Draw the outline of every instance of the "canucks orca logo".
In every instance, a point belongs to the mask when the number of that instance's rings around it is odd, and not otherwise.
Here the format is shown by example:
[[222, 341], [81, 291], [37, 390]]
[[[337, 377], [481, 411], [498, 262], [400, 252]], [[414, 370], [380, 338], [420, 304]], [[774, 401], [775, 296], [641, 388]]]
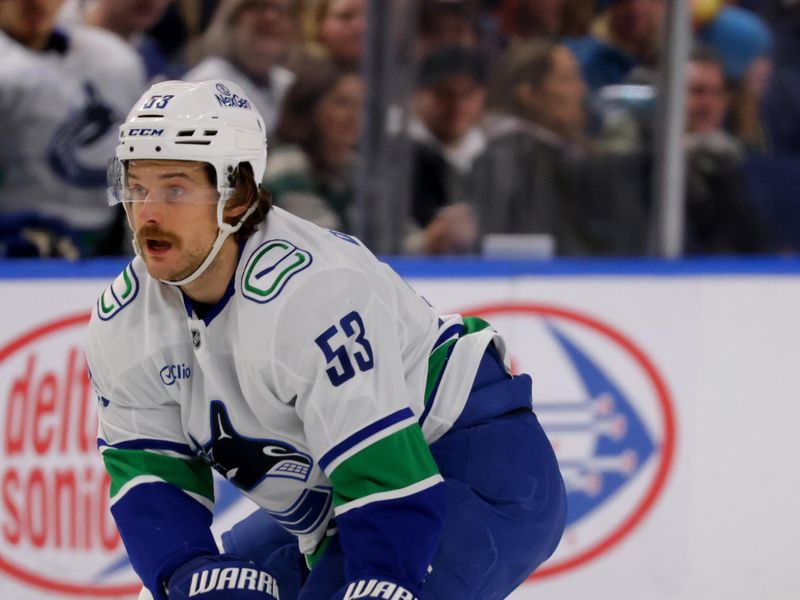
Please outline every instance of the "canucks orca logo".
[[210, 405], [211, 437], [208, 443], [201, 445], [192, 437], [191, 440], [197, 453], [210, 465], [238, 488], [247, 491], [251, 490], [267, 477], [280, 477], [294, 479], [305, 482], [309, 476], [313, 462], [311, 457], [288, 444], [277, 440], [248, 438], [241, 435], [234, 429], [225, 406], [221, 401], [215, 400]]
[[84, 188], [105, 187], [107, 174], [106, 165], [88, 165], [80, 163], [79, 149], [93, 145], [112, 130], [117, 122], [114, 112], [103, 100], [98, 92], [90, 82], [85, 82], [84, 87], [87, 97], [86, 104], [67, 118], [56, 131], [48, 146], [48, 162], [55, 173], [67, 183]]

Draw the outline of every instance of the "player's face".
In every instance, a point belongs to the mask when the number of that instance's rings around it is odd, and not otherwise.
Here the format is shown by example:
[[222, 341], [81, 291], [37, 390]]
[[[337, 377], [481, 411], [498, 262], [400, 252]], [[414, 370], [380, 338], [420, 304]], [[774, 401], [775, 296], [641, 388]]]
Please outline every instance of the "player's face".
[[135, 160], [127, 164], [127, 184], [134, 200], [124, 204], [141, 253], [150, 274], [155, 278], [176, 281], [186, 277], [195, 271], [210, 251], [218, 232], [216, 217], [216, 202], [209, 200], [216, 197], [216, 191], [209, 180], [202, 163], [182, 161]]
[[0, 28], [10, 36], [25, 46], [35, 49], [39, 49], [43, 47], [51, 33], [63, 0], [0, 0]]

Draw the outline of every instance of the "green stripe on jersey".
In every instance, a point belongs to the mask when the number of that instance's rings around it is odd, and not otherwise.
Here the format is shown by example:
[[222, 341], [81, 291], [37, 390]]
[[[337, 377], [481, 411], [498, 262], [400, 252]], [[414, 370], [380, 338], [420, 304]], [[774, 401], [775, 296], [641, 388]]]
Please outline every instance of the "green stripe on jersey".
[[304, 555], [308, 569], [312, 570], [323, 556], [330, 544], [334, 534], [328, 534], [318, 545], [316, 549], [310, 553]]
[[381, 439], [361, 450], [340, 464], [330, 475], [334, 490], [333, 501], [334, 507], [377, 493], [399, 490], [438, 474], [438, 469], [418, 424], [414, 423]]
[[489, 323], [478, 317], [463, 317], [464, 332], [456, 339], [450, 340], [442, 344], [429, 355], [424, 402], [427, 406], [431, 399], [431, 394], [436, 383], [439, 379], [446, 366], [446, 360], [449, 355], [451, 347], [462, 337], [471, 333], [477, 332], [490, 327]]
[[147, 476], [154, 476], [185, 491], [193, 493], [214, 501], [213, 481], [210, 467], [199, 459], [179, 458], [142, 450], [123, 450], [108, 448], [102, 454], [106, 469], [111, 479], [110, 495], [112, 499], [126, 483], [138, 477]]

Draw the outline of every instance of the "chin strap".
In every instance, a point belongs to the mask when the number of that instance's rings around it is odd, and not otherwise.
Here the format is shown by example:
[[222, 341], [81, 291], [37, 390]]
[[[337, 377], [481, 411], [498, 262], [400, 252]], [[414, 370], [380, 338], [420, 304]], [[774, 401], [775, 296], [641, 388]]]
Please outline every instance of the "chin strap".
[[217, 237], [204, 261], [188, 276], [178, 281], [159, 279], [160, 282], [173, 286], [181, 286], [186, 285], [194, 281], [205, 272], [217, 255], [227, 237], [239, 230], [244, 222], [254, 211], [257, 205], [257, 200], [255, 200], [234, 226], [224, 222], [222, 214], [226, 200], [219, 203], [217, 209], [217, 218], [219, 230]]
[[[229, 191], [225, 198], [221, 198], [217, 205], [217, 214], [218, 234], [209, 252], [201, 264], [189, 276], [177, 281], [159, 279], [160, 282], [173, 286], [181, 286], [186, 285], [194, 281], [206, 271], [217, 255], [227, 237], [239, 230], [248, 217], [254, 212], [259, 201], [256, 199], [240, 218], [238, 222], [234, 225], [229, 224], [224, 222], [223, 214], [226, 203], [230, 196]], [[142, 255], [141, 249], [134, 233], [132, 243], [135, 253], [140, 256]], [[130, 214], [126, 208], [126, 216], [132, 231], [134, 230]]]
[[232, 232], [224, 229], [220, 228], [217, 236], [208, 254], [202, 263], [187, 277], [177, 281], [163, 279], [159, 279], [160, 282], [173, 286], [181, 286], [186, 285], [192, 282], [202, 275], [211, 264], [221, 248], [224, 242]]

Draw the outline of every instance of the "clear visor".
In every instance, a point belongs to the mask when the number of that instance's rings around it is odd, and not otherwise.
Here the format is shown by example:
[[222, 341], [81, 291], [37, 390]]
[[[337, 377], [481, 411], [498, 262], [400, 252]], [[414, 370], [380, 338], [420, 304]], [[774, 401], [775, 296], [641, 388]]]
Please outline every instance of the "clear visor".
[[201, 163], [182, 161], [133, 160], [124, 162], [114, 158], [109, 164], [107, 175], [107, 197], [109, 205], [150, 202], [205, 204], [216, 204], [221, 200], [227, 200], [233, 193], [233, 188], [223, 188], [222, 193], [209, 181], [207, 166]]

